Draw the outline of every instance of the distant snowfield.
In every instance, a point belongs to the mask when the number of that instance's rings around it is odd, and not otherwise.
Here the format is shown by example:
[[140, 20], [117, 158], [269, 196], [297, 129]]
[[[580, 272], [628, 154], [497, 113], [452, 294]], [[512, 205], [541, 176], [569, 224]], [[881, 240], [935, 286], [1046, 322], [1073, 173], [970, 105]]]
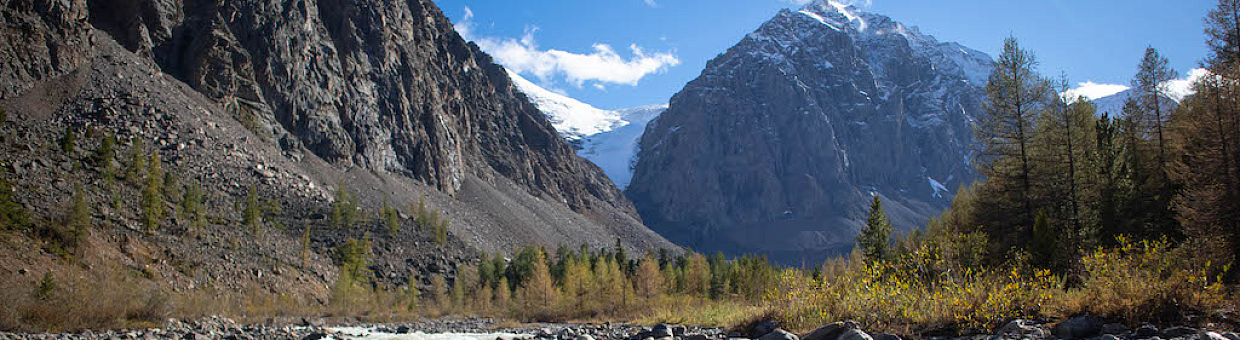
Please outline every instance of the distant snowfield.
[[370, 340], [494, 340], [499, 339], [506, 340], [529, 339], [532, 337], [527, 335], [508, 333], [446, 333], [428, 334], [420, 332], [405, 334], [380, 333], [374, 332], [376, 328], [353, 327], [339, 327], [335, 328], [328, 328], [328, 330], [345, 334], [341, 340], [347, 339]]
[[667, 104], [652, 105], [620, 110], [607, 110], [599, 109], [569, 97], [544, 89], [513, 72], [509, 71], [510, 76], [519, 90], [523, 92], [548, 118], [561, 136], [569, 140], [579, 141], [582, 148], [577, 151], [578, 155], [587, 159], [599, 166], [618, 188], [623, 189], [630, 183], [632, 176], [631, 164], [635, 161], [639, 141], [648, 123], [668, 108]]

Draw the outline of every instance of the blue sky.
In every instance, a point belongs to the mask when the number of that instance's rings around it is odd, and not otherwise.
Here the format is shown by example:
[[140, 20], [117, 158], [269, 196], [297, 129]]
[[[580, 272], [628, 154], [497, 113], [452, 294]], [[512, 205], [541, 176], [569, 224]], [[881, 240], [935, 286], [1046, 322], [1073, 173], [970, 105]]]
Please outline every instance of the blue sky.
[[[537, 84], [604, 109], [617, 109], [665, 102], [704, 69], [706, 62], [726, 50], [784, 8], [799, 8], [801, 0], [436, 0], [437, 4], [467, 38], [476, 41], [500, 62]], [[1041, 62], [1040, 71], [1049, 75], [1065, 72], [1073, 83], [1127, 84], [1146, 45], [1158, 48], [1181, 74], [1188, 74], [1206, 54], [1201, 19], [1216, 2], [1205, 0], [1130, 0], [1050, 0], [1026, 1], [964, 0], [874, 0], [854, 5], [919, 28], [943, 41], [955, 41], [996, 56], [1004, 38], [1014, 34], [1025, 48], [1033, 50]]]

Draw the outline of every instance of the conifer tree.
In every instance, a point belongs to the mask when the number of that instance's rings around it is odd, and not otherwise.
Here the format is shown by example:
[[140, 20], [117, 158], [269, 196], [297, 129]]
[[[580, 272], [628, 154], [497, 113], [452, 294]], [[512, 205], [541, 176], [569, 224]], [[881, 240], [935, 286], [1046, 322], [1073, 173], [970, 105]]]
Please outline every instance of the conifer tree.
[[433, 300], [436, 308], [442, 311], [447, 309], [449, 305], [448, 285], [442, 275], [435, 274], [431, 280], [431, 291]]
[[1026, 229], [1024, 236], [1028, 235], [1034, 212], [1033, 192], [1034, 180], [1032, 176], [1034, 163], [1030, 156], [1034, 134], [1033, 126], [1038, 120], [1039, 114], [1043, 112], [1049, 88], [1047, 82], [1035, 71], [1038, 64], [1032, 52], [1020, 48], [1014, 36], [1005, 40], [1003, 49], [985, 87], [986, 99], [985, 108], [975, 127], [975, 134], [982, 145], [982, 155], [990, 158], [990, 162], [977, 162], [983, 175], [993, 181], [1018, 183], [1016, 189], [1009, 192], [1015, 196], [1007, 199], [1019, 205], [1017, 218], [998, 227], [1012, 227]]
[[663, 294], [664, 286], [664, 280], [663, 276], [660, 272], [658, 262], [653, 253], [648, 253], [645, 258], [641, 260], [638, 266], [635, 279], [635, 292], [644, 299], [650, 300]]
[[1205, 25], [1206, 41], [1210, 54], [1204, 63], [1214, 74], [1233, 73], [1224, 71], [1228, 69], [1235, 69], [1237, 61], [1240, 61], [1240, 0], [1219, 0], [1217, 5], [1209, 11], [1205, 19]]
[[125, 174], [126, 178], [131, 184], [138, 185], [142, 184], [140, 176], [143, 176], [147, 174], [146, 165], [146, 158], [145, 147], [143, 141], [135, 138], [133, 144], [130, 148], [130, 161]]
[[577, 257], [573, 257], [566, 260], [564, 267], [563, 279], [561, 279], [564, 296], [572, 306], [575, 311], [580, 312], [587, 310], [587, 302], [591, 293], [594, 289], [594, 280], [588, 263], [588, 259]]
[[530, 277], [524, 280], [521, 289], [521, 299], [526, 311], [540, 311], [554, 306], [558, 299], [558, 295], [554, 287], [546, 258], [542, 252], [534, 252], [535, 256], [533, 259]]
[[1166, 108], [1169, 95], [1169, 81], [1176, 79], [1178, 75], [1169, 65], [1169, 61], [1152, 47], [1148, 47], [1138, 67], [1138, 72], [1132, 81], [1134, 98], [1140, 104], [1142, 115], [1140, 121], [1145, 129], [1152, 132], [1158, 149], [1157, 168], [1160, 175], [1165, 175], [1166, 171], [1167, 155], [1167, 150], [1164, 126], [1170, 115]]
[[250, 228], [253, 233], [257, 234], [260, 230], [262, 219], [261, 207], [259, 205], [258, 193], [255, 186], [251, 185], [248, 190], [243, 211], [243, 226]]
[[501, 276], [495, 287], [494, 294], [494, 304], [502, 308], [506, 308], [511, 300], [511, 290], [508, 279], [509, 278]]
[[158, 227], [162, 220], [164, 213], [164, 199], [162, 195], [162, 176], [161, 161], [157, 150], [151, 153], [147, 163], [146, 185], [142, 193], [143, 223], [148, 233], [153, 233]]
[[869, 215], [866, 221], [865, 227], [857, 237], [857, 244], [861, 248], [867, 262], [874, 263], [874, 262], [886, 260], [890, 254], [890, 236], [892, 232], [892, 225], [886, 216], [879, 195], [874, 195], [872, 203], [869, 209]]
[[90, 208], [86, 200], [85, 194], [79, 186], [75, 191], [71, 202], [73, 202], [69, 220], [70, 243], [70, 247], [77, 251], [88, 237], [91, 226], [91, 213]]
[[201, 186], [195, 181], [191, 181], [184, 191], [181, 203], [182, 208], [181, 211], [187, 221], [188, 220], [193, 229], [195, 235], [200, 235], [202, 226], [205, 224], [205, 214], [203, 210], [204, 196]]
[[355, 198], [344, 183], [339, 183], [335, 199], [331, 205], [330, 223], [340, 228], [351, 228], [359, 221], [359, 208]]
[[709, 292], [710, 280], [711, 280], [708, 262], [704, 255], [694, 252], [690, 252], [687, 256], [687, 260], [684, 274], [685, 290], [687, 294], [703, 297], [707, 296]]
[[417, 278], [414, 274], [410, 274], [407, 279], [407, 284], [405, 288], [404, 300], [406, 309], [410, 311], [413, 311], [418, 309], [421, 298]]
[[66, 129], [64, 134], [59, 140], [60, 145], [59, 145], [62, 152], [67, 155], [72, 155], [75, 148], [76, 142], [76, 132], [71, 128]]

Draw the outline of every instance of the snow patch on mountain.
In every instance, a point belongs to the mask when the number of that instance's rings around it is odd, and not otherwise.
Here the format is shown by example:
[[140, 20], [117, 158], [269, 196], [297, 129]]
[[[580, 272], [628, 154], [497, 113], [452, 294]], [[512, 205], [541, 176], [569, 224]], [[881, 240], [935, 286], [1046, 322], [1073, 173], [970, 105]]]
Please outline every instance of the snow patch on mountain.
[[509, 71], [510, 76], [519, 90], [524, 93], [549, 119], [561, 136], [579, 145], [578, 155], [594, 163], [604, 170], [605, 174], [621, 189], [626, 188], [632, 177], [632, 163], [636, 161], [637, 145], [648, 123], [668, 108], [667, 104], [650, 105], [635, 108], [616, 110], [603, 110], [569, 97], [545, 89], [525, 79], [513, 72]]
[[579, 155], [593, 162], [600, 167], [619, 189], [623, 189], [629, 185], [633, 175], [633, 166], [638, 150], [638, 144], [647, 124], [668, 108], [668, 104], [658, 104], [616, 111], [627, 124], [606, 132], [599, 133], [585, 138], [582, 144], [582, 149], [577, 151]]
[[585, 137], [607, 131], [628, 124], [621, 119], [619, 112], [599, 109], [577, 100], [545, 89], [529, 81], [512, 71], [507, 72], [518, 89], [526, 95], [548, 118], [559, 133], [568, 140], [579, 140]]

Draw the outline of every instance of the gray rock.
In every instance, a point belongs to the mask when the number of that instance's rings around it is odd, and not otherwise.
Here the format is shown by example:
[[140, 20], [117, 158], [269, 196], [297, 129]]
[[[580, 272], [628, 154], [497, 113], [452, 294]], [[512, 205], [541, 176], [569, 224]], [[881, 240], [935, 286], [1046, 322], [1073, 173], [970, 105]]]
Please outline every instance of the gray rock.
[[329, 338], [328, 334], [321, 332], [314, 332], [307, 335], [300, 340], [320, 340], [327, 339]]
[[1120, 339], [1114, 335], [1110, 334], [1104, 334], [1096, 338], [1098, 340], [1122, 340]]
[[899, 336], [892, 334], [888, 334], [883, 333], [872, 336], [874, 340], [902, 340]]
[[1017, 319], [1009, 322], [999, 329], [996, 333], [1001, 335], [1008, 334], [1024, 335], [1033, 333], [1038, 328], [1029, 324], [1029, 321], [1021, 319]]
[[670, 325], [664, 324], [659, 324], [654, 326], [651, 330], [650, 336], [656, 338], [670, 337], [674, 335]]
[[701, 334], [688, 334], [683, 337], [683, 340], [708, 340], [708, 336]]
[[1143, 324], [1134, 331], [1134, 336], [1139, 339], [1154, 337], [1159, 334], [1159, 330], [1156, 326], [1149, 324]]
[[859, 329], [851, 329], [844, 332], [837, 340], [874, 340], [870, 335]]
[[1102, 330], [1103, 324], [1101, 320], [1093, 316], [1085, 315], [1068, 319], [1056, 325], [1052, 328], [1052, 334], [1060, 338], [1067, 339], [1080, 339], [1092, 337], [1100, 334]]
[[1229, 340], [1240, 340], [1240, 336], [1235, 333], [1231, 332], [1225, 332], [1221, 335], [1225, 338]]
[[1163, 330], [1161, 333], [1162, 338], [1171, 339], [1186, 337], [1186, 336], [1198, 334], [1200, 331], [1196, 329], [1185, 327], [1174, 327]]
[[755, 337], [760, 337], [775, 331], [781, 327], [778, 321], [771, 320], [766, 320], [754, 326], [750, 334]]
[[1117, 323], [1111, 323], [1105, 324], [1102, 328], [1102, 334], [1118, 335], [1122, 335], [1128, 333], [1129, 329], [1125, 325]]
[[786, 331], [782, 329], [777, 329], [759, 338], [759, 340], [799, 340], [798, 336], [790, 332]]
[[855, 322], [849, 321], [842, 322], [837, 322], [822, 326], [804, 335], [801, 339], [808, 340], [835, 340], [847, 331], [858, 328], [858, 326]]
[[573, 338], [576, 340], [596, 340], [591, 335], [585, 334], [580, 334], [576, 336]]

